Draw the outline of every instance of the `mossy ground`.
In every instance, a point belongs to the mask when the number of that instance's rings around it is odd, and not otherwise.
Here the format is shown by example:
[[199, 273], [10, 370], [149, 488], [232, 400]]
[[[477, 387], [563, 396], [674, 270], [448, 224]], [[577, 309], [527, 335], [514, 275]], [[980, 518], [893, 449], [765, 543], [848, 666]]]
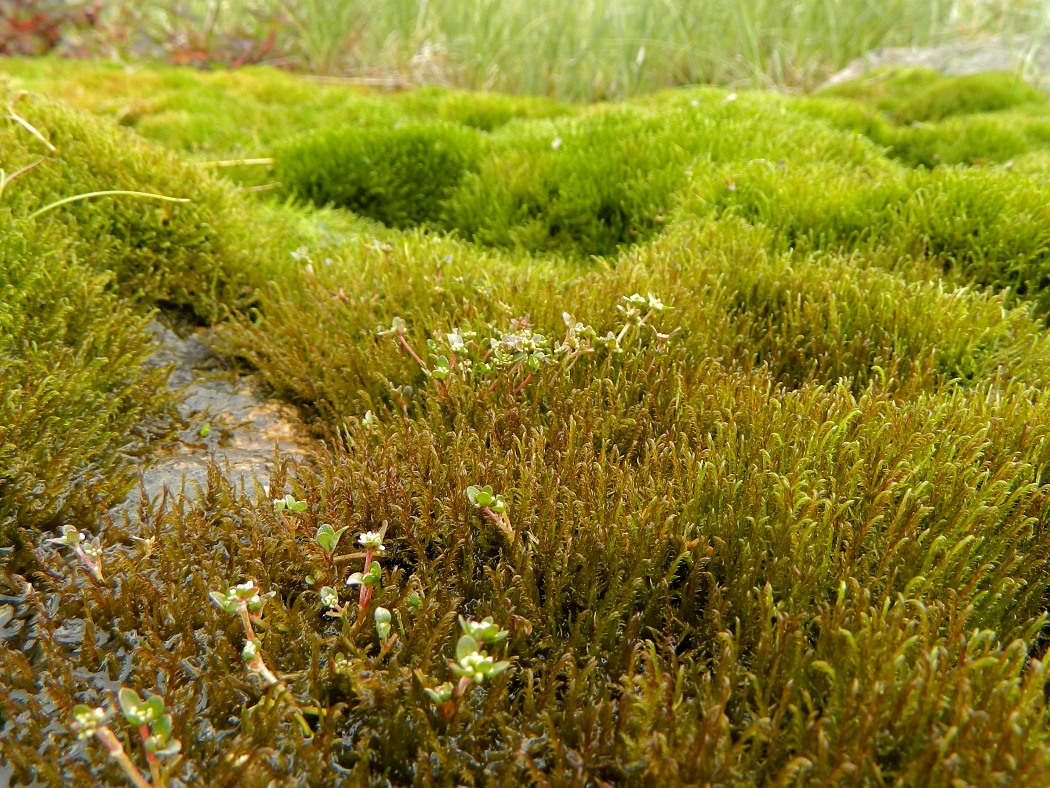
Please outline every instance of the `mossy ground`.
[[[93, 741], [79, 743], [70, 728], [74, 704], [111, 705], [117, 686], [163, 695], [184, 751], [171, 773], [178, 784], [734, 784], [1045, 784], [1050, 781], [1045, 618], [1050, 577], [1050, 401], [1050, 227], [1045, 99], [1004, 75], [948, 81], [926, 73], [891, 74], [808, 98], [695, 89], [594, 108], [433, 90], [388, 96], [312, 84], [267, 70], [211, 74], [6, 60], [12, 86], [35, 90], [9, 108], [53, 146], [10, 118], [0, 127], [0, 169], [13, 178], [2, 191], [0, 509], [5, 543], [0, 614], [0, 743], [15, 783], [82, 784], [123, 779]], [[142, 508], [136, 521], [110, 522], [104, 510], [125, 491], [147, 420], [163, 411], [163, 372], [150, 369], [144, 319], [157, 308], [216, 325], [222, 351], [258, 369], [279, 396], [301, 405], [330, 449], [307, 465], [279, 467], [268, 490], [237, 491], [218, 467], [200, 494]], [[513, 666], [444, 714], [423, 691], [449, 679], [458, 615], [493, 618], [511, 635], [497, 650]], [[209, 593], [251, 579], [272, 596], [259, 629], [261, 652], [291, 691], [282, 699], [253, 680], [242, 661], [239, 619], [209, 602]], [[361, 565], [353, 540], [386, 527], [383, 579], [358, 627], [356, 593], [341, 582]], [[93, 581], [46, 538], [65, 523], [100, 536], [105, 581]], [[491, 337], [521, 343], [530, 330], [550, 339], [544, 358], [487, 372]], [[202, 160], [273, 157], [276, 172], [222, 178]], [[467, 486], [490, 485], [507, 500], [508, 527], [469, 505]], [[110, 194], [32, 214], [62, 197], [114, 189], [190, 198], [190, 204]], [[350, 528], [332, 564], [312, 536], [323, 522]], [[396, 640], [381, 646], [371, 622], [377, 604], [393, 610]], [[326, 617], [318, 586], [337, 587], [348, 617]], [[270, 500], [289, 492], [308, 505], [302, 514], [276, 513]], [[295, 724], [288, 697], [306, 714], [309, 736]], [[142, 767], [133, 732], [113, 723]], [[282, 188], [248, 193], [273, 177]]]

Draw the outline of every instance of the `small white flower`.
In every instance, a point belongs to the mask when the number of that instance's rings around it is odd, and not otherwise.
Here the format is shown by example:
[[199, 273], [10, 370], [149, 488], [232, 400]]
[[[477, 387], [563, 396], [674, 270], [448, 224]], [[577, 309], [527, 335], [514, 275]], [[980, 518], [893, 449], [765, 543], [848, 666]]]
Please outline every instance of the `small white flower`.
[[74, 714], [74, 728], [77, 732], [78, 739], [83, 740], [92, 736], [100, 725], [104, 722], [106, 715], [105, 710], [101, 707], [90, 709], [86, 707], [78, 707]]
[[327, 607], [332, 608], [337, 608], [339, 604], [338, 594], [335, 589], [325, 586], [319, 592], [320, 601]]
[[358, 540], [360, 545], [367, 550], [372, 550], [380, 552], [385, 552], [386, 548], [383, 544], [383, 539], [382, 534], [378, 532], [369, 531], [360, 535]]

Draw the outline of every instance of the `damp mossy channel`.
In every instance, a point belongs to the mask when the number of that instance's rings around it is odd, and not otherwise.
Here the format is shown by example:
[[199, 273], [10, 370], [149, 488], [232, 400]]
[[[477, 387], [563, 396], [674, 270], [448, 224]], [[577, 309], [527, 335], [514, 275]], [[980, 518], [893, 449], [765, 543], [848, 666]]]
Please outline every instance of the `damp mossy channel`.
[[[0, 126], [0, 564], [0, 761], [13, 784], [123, 784], [128, 769], [106, 755], [104, 727], [152, 784], [314, 785], [1045, 784], [1050, 781], [1046, 589], [1050, 583], [1050, 334], [1050, 217], [1046, 209], [1047, 101], [1008, 75], [951, 80], [926, 72], [887, 73], [806, 97], [694, 88], [592, 107], [434, 89], [389, 95], [307, 81], [264, 69], [206, 74], [165, 67], [3, 60], [5, 117]], [[326, 448], [302, 463], [278, 456], [268, 489], [238, 487], [216, 465], [202, 486], [113, 517], [171, 404], [146, 321], [159, 312], [211, 327], [217, 350], [260, 374], [274, 395], [298, 406]]]

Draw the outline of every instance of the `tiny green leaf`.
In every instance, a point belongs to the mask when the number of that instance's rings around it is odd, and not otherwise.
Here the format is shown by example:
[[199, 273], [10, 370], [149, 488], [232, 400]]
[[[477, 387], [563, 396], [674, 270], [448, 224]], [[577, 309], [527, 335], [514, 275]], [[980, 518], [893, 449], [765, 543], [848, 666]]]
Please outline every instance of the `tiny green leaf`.
[[222, 609], [228, 613], [235, 613], [237, 610], [237, 598], [217, 591], [210, 591], [208, 596]]
[[376, 629], [378, 637], [385, 640], [390, 635], [391, 629], [391, 614], [389, 610], [383, 607], [378, 607], [375, 612], [374, 616]]
[[459, 638], [456, 647], [456, 660], [461, 662], [466, 656], [477, 653], [479, 649], [479, 644], [472, 636], [465, 634]]
[[343, 533], [349, 528], [347, 527], [342, 528], [337, 531], [328, 523], [323, 523], [318, 529], [315, 535], [315, 539], [324, 551], [330, 555], [334, 553]]

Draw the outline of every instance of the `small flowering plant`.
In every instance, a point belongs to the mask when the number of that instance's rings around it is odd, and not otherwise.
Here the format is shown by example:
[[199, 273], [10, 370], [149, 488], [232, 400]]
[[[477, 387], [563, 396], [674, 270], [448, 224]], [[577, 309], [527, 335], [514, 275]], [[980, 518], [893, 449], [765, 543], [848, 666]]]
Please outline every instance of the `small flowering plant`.
[[459, 622], [464, 634], [471, 636], [478, 643], [486, 645], [494, 645], [506, 639], [509, 633], [499, 627], [491, 616], [487, 617], [480, 622], [475, 621], [459, 616]]
[[333, 555], [342, 536], [348, 528], [347, 526], [337, 530], [327, 523], [323, 523], [319, 527], [315, 535], [315, 540], [325, 553], [329, 556]]
[[[161, 767], [160, 759], [177, 755], [182, 750], [180, 741], [172, 737], [172, 717], [165, 713], [164, 699], [154, 694], [144, 700], [133, 688], [121, 687], [118, 693], [118, 703], [125, 720], [138, 732], [148, 765], [153, 786], [166, 785], [167, 771]], [[110, 756], [122, 769], [133, 785], [143, 788], [151, 785], [126, 752], [122, 743], [107, 723], [109, 715], [103, 707], [92, 708], [85, 705], [78, 705], [73, 708], [73, 719], [72, 728], [80, 741], [93, 737], [102, 744]]]
[[491, 486], [482, 486], [471, 485], [465, 490], [469, 502], [497, 525], [509, 541], [513, 543], [515, 537], [515, 533], [506, 512], [508, 507], [502, 495], [496, 494]]
[[334, 617], [339, 617], [343, 615], [344, 609], [340, 603], [337, 589], [330, 586], [323, 586], [318, 592], [319, 599], [326, 609], [327, 615]]
[[510, 666], [510, 662], [506, 661], [497, 662], [487, 653], [483, 647], [497, 644], [507, 638], [509, 633], [503, 630], [489, 617], [480, 622], [473, 621], [460, 616], [459, 621], [463, 633], [457, 642], [455, 661], [450, 663], [451, 670], [461, 677], [460, 686], [460, 695], [469, 683], [481, 683], [486, 679], [490, 679], [503, 672]]
[[392, 628], [392, 618], [391, 613], [386, 607], [378, 607], [374, 614], [374, 618], [377, 636], [383, 641], [390, 637]]
[[181, 746], [179, 740], [171, 738], [172, 728], [172, 719], [170, 714], [166, 714], [164, 700], [160, 696], [152, 695], [147, 699], [141, 698], [136, 691], [130, 688], [122, 687], [118, 693], [118, 701], [122, 712], [128, 723], [138, 730], [149, 763], [153, 772], [153, 763], [157, 757], [172, 756], [180, 752]]
[[383, 532], [378, 532], [368, 531], [361, 534], [358, 539], [359, 544], [366, 550], [377, 552], [385, 552], [386, 548], [383, 542]]
[[359, 534], [358, 543], [365, 549], [363, 572], [355, 572], [347, 579], [346, 584], [352, 586], [360, 586], [359, 601], [359, 613], [363, 615], [370, 601], [373, 590], [381, 585], [382, 579], [382, 569], [375, 557], [377, 553], [385, 553], [384, 537], [386, 525], [379, 532], [369, 531]]
[[302, 500], [297, 500], [292, 494], [287, 494], [282, 497], [273, 499], [272, 504], [274, 512], [294, 537], [297, 529], [297, 519], [287, 515], [296, 514], [300, 514], [307, 511], [308, 505], [306, 501]]
[[512, 393], [516, 396], [535, 378], [549, 368], [558, 367], [568, 373], [581, 355], [594, 353], [598, 347], [617, 355], [624, 351], [624, 341], [633, 329], [640, 335], [646, 327], [654, 332], [659, 348], [663, 348], [675, 332], [664, 334], [648, 324], [654, 315], [672, 309], [651, 291], [644, 296], [637, 293], [620, 297], [617, 308], [624, 322], [618, 331], [610, 330], [603, 335], [568, 312], [561, 313], [566, 330], [564, 340], [555, 341], [532, 326], [527, 315], [513, 319], [505, 329], [490, 325], [471, 328], [459, 327], [436, 333], [426, 342], [430, 352], [430, 365], [411, 346], [406, 338], [407, 325], [401, 317], [394, 317], [389, 329], [378, 330], [379, 336], [393, 336], [419, 366], [427, 377], [435, 381], [439, 394], [447, 397], [453, 380], [486, 383], [490, 392], [496, 390], [501, 380], [509, 380]]
[[282, 498], [273, 499], [272, 504], [275, 512], [280, 513], [286, 512], [295, 513], [301, 513], [307, 511], [308, 505], [306, 501], [297, 500], [292, 494], [287, 494]]
[[[657, 296], [650, 292], [644, 297], [637, 293], [627, 296], [622, 296], [617, 309], [623, 316], [625, 321], [619, 333], [614, 336], [610, 333], [606, 340], [614, 352], [622, 352], [621, 344], [630, 330], [634, 328], [640, 332], [642, 328], [648, 326], [648, 321], [656, 314], [673, 309], [661, 301]], [[670, 338], [671, 334], [661, 334], [657, 329], [652, 329], [661, 345]]]
[[231, 587], [224, 593], [215, 591], [210, 592], [211, 599], [221, 608], [229, 613], [236, 613], [243, 609], [257, 614], [261, 612], [268, 599], [276, 594], [272, 591], [266, 594], [260, 594], [252, 579]]
[[504, 499], [501, 495], [494, 493], [493, 488], [487, 485], [483, 487], [472, 485], [466, 489], [466, 494], [469, 502], [477, 508], [488, 509], [497, 514], [504, 514], [506, 511], [506, 503]]
[[77, 739], [82, 741], [95, 735], [97, 729], [105, 723], [108, 715], [103, 707], [92, 708], [86, 705], [80, 704], [73, 707], [73, 722], [72, 727], [77, 736]]
[[69, 525], [63, 525], [61, 537], [47, 538], [45, 542], [71, 548], [84, 567], [97, 582], [104, 582], [101, 564], [101, 548], [98, 540], [88, 540], [86, 534]]
[[455, 712], [456, 706], [473, 684], [480, 684], [501, 674], [511, 666], [509, 661], [496, 661], [485, 648], [504, 641], [510, 634], [495, 623], [491, 616], [479, 622], [460, 616], [458, 621], [463, 632], [456, 644], [455, 659], [449, 661], [449, 668], [460, 677], [456, 685], [448, 682], [424, 691], [446, 717], [451, 717]]
[[[245, 582], [228, 588], [227, 592], [213, 591], [209, 592], [210, 597], [215, 604], [227, 613], [238, 613], [247, 639], [240, 653], [248, 669], [260, 678], [266, 687], [276, 689], [283, 698], [290, 699], [290, 694], [288, 688], [267, 665], [261, 653], [261, 643], [254, 630], [253, 621], [260, 620], [262, 610], [269, 599], [275, 596], [274, 590], [265, 594], [260, 594], [253, 581], [249, 579]], [[310, 737], [313, 732], [293, 700], [288, 700], [292, 707], [294, 717], [305, 735]]]
[[441, 706], [452, 701], [455, 689], [455, 685], [451, 682], [446, 682], [433, 688], [425, 688], [425, 692], [433, 701], [436, 705]]
[[246, 636], [246, 644], [242, 652], [242, 656], [250, 669], [259, 675], [268, 686], [280, 683], [266, 665], [259, 653], [260, 644], [254, 630], [253, 619], [258, 620], [265, 604], [275, 593], [260, 594], [252, 579], [231, 587], [225, 592], [211, 591], [210, 598], [227, 613], [238, 613]]

